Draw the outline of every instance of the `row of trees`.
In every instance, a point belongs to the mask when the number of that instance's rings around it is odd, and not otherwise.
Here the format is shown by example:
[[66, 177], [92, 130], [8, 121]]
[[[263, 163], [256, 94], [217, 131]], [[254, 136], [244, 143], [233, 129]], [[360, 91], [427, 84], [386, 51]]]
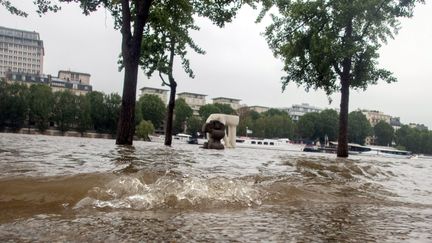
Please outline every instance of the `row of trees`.
[[8, 127], [15, 131], [24, 127], [26, 123], [30, 126], [34, 125], [38, 130], [42, 132], [49, 128], [50, 124], [56, 126], [62, 132], [73, 130], [83, 133], [89, 130], [93, 130], [105, 133], [116, 134], [117, 125], [117, 121], [119, 117], [121, 98], [118, 94], [105, 94], [97, 91], [91, 92], [84, 96], [77, 96], [69, 91], [52, 92], [51, 88], [45, 85], [32, 85], [29, 87], [17, 83], [9, 84], [0, 80], [0, 129]]

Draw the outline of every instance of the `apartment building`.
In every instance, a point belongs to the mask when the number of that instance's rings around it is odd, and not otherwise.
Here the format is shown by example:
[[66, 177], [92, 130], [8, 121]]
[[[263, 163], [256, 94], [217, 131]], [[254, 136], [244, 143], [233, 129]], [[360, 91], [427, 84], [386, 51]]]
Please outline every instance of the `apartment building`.
[[208, 95], [194, 93], [186, 92], [182, 92], [177, 94], [177, 98], [183, 98], [188, 105], [192, 108], [194, 116], [199, 114], [198, 112], [200, 108], [206, 104], [206, 99], [204, 98]]
[[389, 115], [387, 115], [380, 111], [374, 110], [366, 110], [364, 109], [360, 111], [365, 115], [367, 119], [370, 123], [373, 128], [378, 122], [383, 121], [390, 124], [391, 116]]
[[216, 97], [218, 98], [213, 98], [213, 104], [217, 104], [217, 103], [221, 104], [225, 104], [230, 105], [232, 109], [237, 110], [241, 107], [240, 102], [242, 100], [238, 99], [225, 97]]
[[32, 74], [43, 74], [43, 65], [44, 49], [43, 42], [40, 38], [39, 33], [28, 31], [9, 28], [0, 26], [0, 77], [5, 77], [7, 71]]
[[33, 84], [41, 84], [45, 85], [50, 86], [53, 92], [68, 90], [77, 95], [84, 95], [92, 91], [92, 86], [88, 84], [78, 83], [80, 82], [67, 80], [58, 77], [54, 77], [50, 75], [40, 74], [34, 74], [15, 72], [8, 71], [6, 74], [6, 82], [11, 83], [20, 83], [29, 86]]
[[293, 107], [287, 108], [282, 108], [281, 110], [285, 111], [289, 114], [293, 121], [298, 121], [300, 117], [308, 113], [315, 112], [320, 112], [324, 109], [313, 106], [312, 106], [307, 103], [303, 103], [301, 104], [295, 104], [291, 106]]
[[255, 111], [259, 113], [262, 113], [267, 111], [271, 109], [269, 107], [259, 106], [249, 106], [248, 108], [251, 110]]
[[169, 103], [168, 102], [168, 94], [169, 90], [156, 88], [148, 87], [144, 87], [140, 89], [141, 92], [140, 97], [147, 94], [154, 95], [158, 96], [163, 102], [165, 104]]

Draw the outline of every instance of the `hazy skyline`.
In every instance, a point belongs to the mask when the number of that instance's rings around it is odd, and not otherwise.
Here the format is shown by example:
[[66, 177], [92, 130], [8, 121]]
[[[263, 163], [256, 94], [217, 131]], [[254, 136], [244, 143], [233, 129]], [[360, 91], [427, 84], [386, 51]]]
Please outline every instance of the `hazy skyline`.
[[[331, 96], [333, 101], [329, 106], [327, 96], [321, 90], [305, 92], [303, 88], [291, 83], [282, 94], [280, 77], [284, 75], [281, 61], [273, 57], [264, 38], [260, 33], [264, 31], [266, 24], [254, 24], [257, 12], [245, 6], [239, 13], [236, 19], [222, 29], [213, 26], [207, 19], [196, 19], [201, 30], [192, 34], [195, 42], [206, 51], [206, 55], [190, 54], [191, 66], [196, 76], [195, 79], [188, 78], [176, 62], [175, 75], [178, 85], [178, 92], [185, 91], [206, 94], [208, 99], [221, 96], [241, 99], [243, 104], [273, 107], [288, 107], [294, 104], [305, 103], [324, 108], [328, 107], [333, 108], [339, 107], [339, 92]], [[41, 18], [34, 13], [32, 2], [16, 3], [31, 14], [28, 18], [17, 17], [0, 8], [0, 25], [7, 27], [39, 32], [45, 48], [44, 65], [44, 73], [56, 75], [59, 70], [69, 70], [90, 73], [93, 90], [122, 93], [123, 74], [119, 72], [117, 62], [120, 51], [121, 36], [119, 31], [113, 29], [112, 19], [108, 11], [101, 10], [88, 16], [83, 15], [77, 4], [63, 5], [63, 9], [58, 13], [51, 13]], [[350, 102], [350, 112], [358, 108], [378, 110], [393, 116], [400, 117], [403, 123], [422, 123], [432, 129], [432, 113], [427, 105], [432, 103], [432, 85], [431, 81], [432, 73], [432, 25], [432, 5], [418, 5], [412, 19], [402, 19], [399, 34], [380, 49], [380, 66], [393, 72], [398, 79], [397, 83], [387, 84], [382, 82], [374, 86], [369, 86], [366, 91], [351, 91]], [[138, 88], [145, 86], [160, 87], [161, 83], [157, 75], [149, 80], [140, 72]]]

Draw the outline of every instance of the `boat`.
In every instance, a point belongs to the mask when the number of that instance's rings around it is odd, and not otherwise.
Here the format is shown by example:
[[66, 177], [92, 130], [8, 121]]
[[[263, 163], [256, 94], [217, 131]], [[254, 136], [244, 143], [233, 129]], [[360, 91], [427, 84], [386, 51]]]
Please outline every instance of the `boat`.
[[267, 149], [272, 150], [276, 150], [297, 151], [302, 151], [305, 146], [304, 144], [294, 144], [288, 139], [257, 139], [246, 137], [236, 138], [236, 147], [241, 148]]
[[[382, 157], [401, 158], [414, 158], [415, 156], [409, 151], [401, 150], [394, 148], [390, 147], [376, 146], [368, 145], [370, 146], [365, 146], [353, 143], [348, 143], [348, 146], [349, 154], [355, 155], [366, 156], [378, 156]], [[324, 149], [325, 150], [332, 150], [336, 151], [336, 150], [338, 143], [336, 142], [330, 142], [329, 147]]]

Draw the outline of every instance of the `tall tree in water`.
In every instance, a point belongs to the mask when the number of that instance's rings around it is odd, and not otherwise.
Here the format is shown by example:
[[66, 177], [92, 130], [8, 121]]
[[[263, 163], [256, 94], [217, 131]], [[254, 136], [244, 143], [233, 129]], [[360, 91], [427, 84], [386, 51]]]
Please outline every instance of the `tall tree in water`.
[[141, 56], [141, 65], [148, 77], [151, 77], [156, 71], [161, 79], [163, 85], [170, 87], [170, 95], [167, 110], [165, 133], [165, 145], [170, 146], [172, 142], [173, 118], [177, 85], [173, 72], [174, 64], [177, 56], [180, 60], [184, 71], [192, 78], [194, 77], [187, 55], [187, 50], [192, 50], [199, 54], [205, 54], [204, 50], [197, 46], [190, 36], [190, 30], [199, 30], [199, 27], [194, 24], [194, 14], [207, 17], [219, 26], [223, 26], [225, 22], [231, 21], [237, 11], [245, 1], [238, 0], [234, 1], [217, 0], [213, 1], [185, 0], [163, 0], [155, 2], [149, 17], [149, 24], [145, 27]]
[[194, 12], [194, 8], [192, 2], [188, 0], [164, 0], [156, 3], [149, 17], [149, 25], [146, 26], [143, 41], [143, 46], [141, 58], [141, 64], [148, 77], [152, 76], [154, 72], [158, 73], [163, 85], [170, 87], [170, 93], [167, 111], [165, 130], [165, 145], [170, 146], [172, 142], [173, 118], [177, 85], [173, 72], [173, 69], [176, 56], [180, 58], [184, 70], [191, 78], [195, 78], [193, 72], [189, 65], [189, 61], [186, 56], [188, 47], [199, 54], [204, 54], [204, 51], [196, 45], [190, 36], [190, 30], [198, 30], [199, 28], [195, 25], [193, 16]]
[[348, 125], [349, 89], [366, 89], [368, 85], [376, 84], [380, 79], [390, 83], [396, 81], [391, 72], [384, 69], [378, 68], [379, 49], [389, 38], [393, 38], [399, 27], [399, 17], [412, 17], [414, 5], [425, 1], [421, 0], [325, 0], [306, 1], [296, 0], [290, 1], [264, 0], [264, 13], [275, 4], [280, 12], [272, 15], [273, 22], [267, 27], [265, 34], [267, 41], [275, 56], [282, 59], [286, 76], [282, 77], [283, 91], [291, 81], [305, 86], [306, 90], [312, 89], [323, 89], [329, 95], [337, 91], [341, 92], [338, 145], [337, 157], [348, 157], [348, 140], [347, 133]]

